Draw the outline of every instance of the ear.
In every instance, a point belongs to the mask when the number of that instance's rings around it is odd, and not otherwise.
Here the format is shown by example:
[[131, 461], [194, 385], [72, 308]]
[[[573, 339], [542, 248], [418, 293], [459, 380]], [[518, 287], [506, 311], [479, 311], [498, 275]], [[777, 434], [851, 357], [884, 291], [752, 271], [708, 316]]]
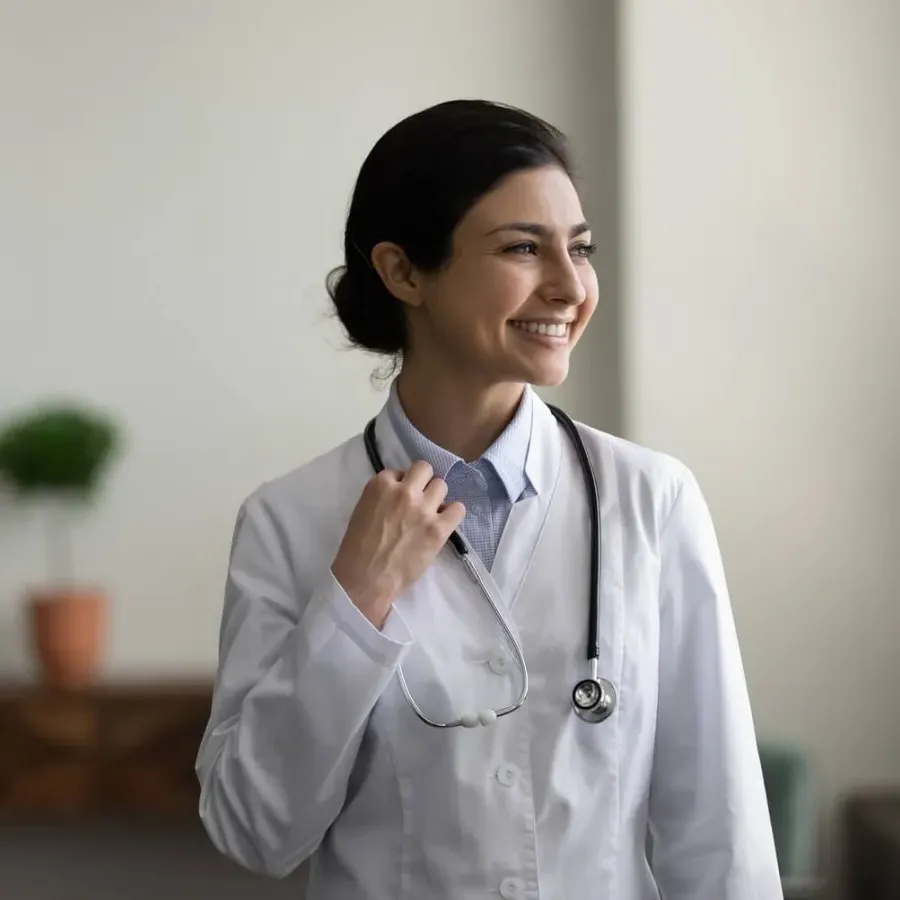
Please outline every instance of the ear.
[[392, 242], [380, 242], [374, 246], [371, 252], [371, 263], [387, 289], [395, 298], [411, 306], [417, 307], [421, 305], [420, 284], [417, 274], [402, 248]]

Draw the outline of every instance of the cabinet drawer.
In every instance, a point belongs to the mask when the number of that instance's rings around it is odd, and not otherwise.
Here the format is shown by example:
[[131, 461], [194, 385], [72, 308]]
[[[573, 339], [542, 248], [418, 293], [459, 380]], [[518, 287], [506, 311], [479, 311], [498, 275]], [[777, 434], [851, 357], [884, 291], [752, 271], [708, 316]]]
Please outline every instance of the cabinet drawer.
[[0, 819], [42, 817], [53, 814], [146, 813], [196, 818], [200, 791], [193, 768], [211, 706], [211, 686], [200, 684], [137, 685], [102, 685], [86, 690], [56, 690], [38, 686], [0, 687]]
[[79, 759], [49, 758], [9, 767], [0, 768], [0, 815], [4, 818], [46, 813], [89, 813], [94, 807], [95, 770], [89, 760]]
[[39, 695], [29, 700], [6, 700], [0, 704], [0, 743], [22, 748], [29, 754], [47, 748], [94, 751], [100, 739], [101, 716], [100, 711], [88, 698], [77, 695], [70, 696], [53, 694], [45, 696]]

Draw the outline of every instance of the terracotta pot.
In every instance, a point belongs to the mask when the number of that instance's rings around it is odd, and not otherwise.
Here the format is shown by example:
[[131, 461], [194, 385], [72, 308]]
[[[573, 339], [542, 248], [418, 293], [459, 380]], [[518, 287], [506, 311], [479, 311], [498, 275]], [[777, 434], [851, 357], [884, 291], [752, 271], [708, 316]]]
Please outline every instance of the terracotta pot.
[[45, 590], [30, 593], [28, 600], [32, 643], [46, 683], [62, 687], [84, 687], [95, 679], [100, 662], [106, 636], [108, 606], [106, 596], [102, 592], [75, 590]]

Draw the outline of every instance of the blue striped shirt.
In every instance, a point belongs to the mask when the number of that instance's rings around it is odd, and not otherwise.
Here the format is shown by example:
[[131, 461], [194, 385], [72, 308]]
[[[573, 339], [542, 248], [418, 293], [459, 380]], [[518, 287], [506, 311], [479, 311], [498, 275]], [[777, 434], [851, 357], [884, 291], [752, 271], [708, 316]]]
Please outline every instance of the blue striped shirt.
[[489, 571], [492, 567], [498, 546], [514, 503], [536, 493], [525, 470], [532, 429], [533, 395], [527, 386], [515, 415], [505, 430], [478, 460], [470, 463], [433, 443], [415, 428], [404, 412], [394, 383], [391, 387], [387, 407], [391, 422], [407, 454], [412, 461], [423, 460], [430, 464], [436, 476], [445, 480], [448, 486], [448, 502], [457, 501], [463, 503], [467, 511], [459, 530]]

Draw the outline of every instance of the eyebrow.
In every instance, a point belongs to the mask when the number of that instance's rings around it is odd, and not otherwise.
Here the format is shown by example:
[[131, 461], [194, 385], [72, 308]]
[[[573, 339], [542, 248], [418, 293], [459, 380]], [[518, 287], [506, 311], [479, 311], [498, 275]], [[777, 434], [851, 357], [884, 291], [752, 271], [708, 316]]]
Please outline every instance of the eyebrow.
[[[510, 222], [491, 230], [487, 235], [492, 235], [500, 232], [509, 231], [514, 231], [528, 234], [540, 237], [547, 237], [551, 232], [547, 227], [538, 223], [528, 222], [520, 221], [522, 222]], [[570, 228], [570, 238], [574, 238], [592, 229], [586, 220]]]

